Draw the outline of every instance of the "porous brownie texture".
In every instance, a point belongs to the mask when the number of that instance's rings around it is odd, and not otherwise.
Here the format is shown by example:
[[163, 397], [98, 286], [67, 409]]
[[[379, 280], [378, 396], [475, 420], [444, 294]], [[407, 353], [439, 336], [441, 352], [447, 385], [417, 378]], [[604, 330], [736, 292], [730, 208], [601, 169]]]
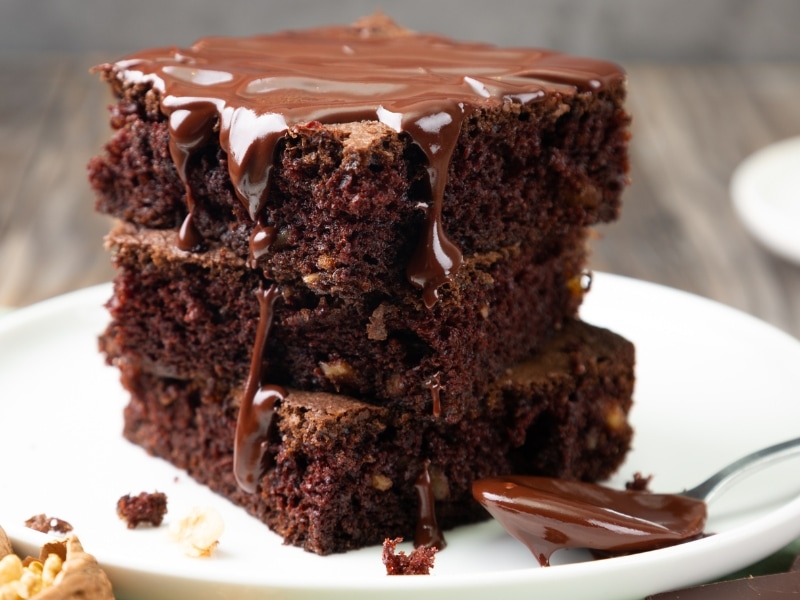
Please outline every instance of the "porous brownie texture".
[[[629, 117], [623, 108], [625, 81], [595, 92], [561, 90], [530, 104], [510, 103], [476, 111], [463, 125], [450, 166], [443, 204], [443, 226], [449, 238], [467, 255], [534, 243], [617, 218], [628, 171], [627, 149]], [[310, 123], [291, 128], [278, 147], [268, 204], [260, 218], [278, 231], [270, 251], [257, 262], [265, 277], [281, 284], [302, 282], [312, 293], [352, 297], [366, 293], [403, 294], [410, 285], [404, 273], [425, 221], [426, 158], [409, 137], [375, 121], [325, 125]], [[159, 94], [147, 84], [122, 84], [109, 65], [104, 73], [119, 99], [110, 119], [117, 132], [100, 155], [91, 160], [89, 169], [98, 211], [149, 228], [177, 230], [187, 213], [185, 189], [168, 151], [169, 133], [165, 115], [159, 110]], [[217, 242], [247, 260], [249, 239], [255, 225], [232, 187], [226, 153], [212, 139], [187, 166], [187, 181], [195, 199], [194, 222], [206, 243]]]
[[235, 483], [232, 466], [232, 447], [241, 390], [208, 386], [204, 380], [179, 380], [156, 376], [121, 361], [124, 384], [132, 396], [125, 412], [125, 437], [183, 469], [203, 484], [241, 505], [291, 543], [322, 555], [383, 542], [387, 538], [413, 538], [417, 521], [418, 501], [414, 486], [425, 462], [429, 461], [438, 522], [444, 529], [488, 518], [488, 514], [470, 497], [472, 480], [512, 472], [588, 480], [602, 479], [614, 471], [629, 448], [632, 432], [627, 420], [634, 380], [634, 348], [627, 340], [607, 330], [571, 319], [540, 353], [504, 372], [491, 386], [478, 417], [453, 423], [373, 405], [339, 394], [290, 390], [276, 411], [276, 425], [268, 451], [274, 466], [264, 474], [257, 494], [246, 493]]
[[[576, 321], [583, 298], [589, 227], [617, 219], [628, 170], [629, 117], [624, 108], [626, 77], [614, 64], [530, 49], [504, 50], [409, 32], [379, 16], [353, 26], [234, 39], [208, 37], [188, 49], [153, 49], [96, 69], [112, 90], [111, 139], [88, 166], [97, 210], [118, 220], [106, 240], [117, 271], [109, 307], [111, 322], [99, 341], [109, 363], [116, 365], [132, 398], [125, 412], [125, 436], [250, 511], [290, 542], [322, 555], [413, 535], [418, 520], [415, 482], [428, 464], [439, 523], [445, 529], [487, 517], [471, 495], [472, 480], [511, 471], [592, 480], [607, 476], [621, 463], [630, 443], [629, 411], [633, 384], [633, 347], [617, 335]], [[249, 448], [236, 433], [239, 416], [248, 428], [258, 386], [279, 388], [267, 464], [256, 461], [245, 486], [234, 475]], [[246, 492], [253, 477], [261, 483], [256, 493]]]
[[[397, 406], [419, 414], [432, 414], [430, 380], [435, 377], [441, 387], [442, 418], [453, 421], [478, 413], [489, 381], [505, 367], [533, 353], [577, 311], [583, 292], [578, 284], [585, 261], [583, 231], [569, 238], [560, 237], [524, 250], [517, 246], [468, 258], [449, 288], [449, 293], [430, 310], [422, 302], [417, 289], [401, 296], [365, 295], [348, 299], [310, 294], [303, 285], [282, 285], [283, 300], [277, 304], [265, 359], [265, 377], [272, 383], [308, 391], [341, 392], [378, 405]], [[119, 226], [108, 238], [118, 271], [109, 307], [112, 319], [101, 343], [111, 361], [121, 357], [156, 375], [182, 379], [218, 378], [230, 385], [239, 385], [246, 379], [258, 317], [255, 290], [270, 283], [226, 249], [196, 254], [176, 250], [173, 233]]]

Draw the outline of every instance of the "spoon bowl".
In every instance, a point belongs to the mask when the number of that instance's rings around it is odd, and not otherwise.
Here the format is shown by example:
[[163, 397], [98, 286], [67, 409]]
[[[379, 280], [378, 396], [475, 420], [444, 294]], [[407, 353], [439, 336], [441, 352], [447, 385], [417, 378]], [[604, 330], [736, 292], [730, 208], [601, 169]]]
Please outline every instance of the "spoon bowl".
[[742, 477], [800, 453], [800, 437], [751, 453], [730, 464], [697, 486], [676, 494], [656, 494], [643, 489], [617, 490], [591, 483], [532, 476], [506, 476], [483, 479], [473, 482], [473, 495], [510, 534], [526, 545], [542, 566], [548, 566], [552, 553], [560, 549], [579, 547], [614, 553], [650, 550], [704, 536], [708, 501]]

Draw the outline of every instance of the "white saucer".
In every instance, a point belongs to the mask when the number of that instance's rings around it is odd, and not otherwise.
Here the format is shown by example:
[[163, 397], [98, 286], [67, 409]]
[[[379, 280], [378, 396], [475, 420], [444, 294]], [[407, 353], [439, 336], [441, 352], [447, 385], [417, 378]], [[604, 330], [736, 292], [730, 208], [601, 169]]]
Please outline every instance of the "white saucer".
[[756, 152], [743, 161], [734, 172], [731, 182], [731, 193], [734, 206], [739, 216], [751, 234], [772, 252], [790, 261], [800, 263], [800, 136], [775, 143]]

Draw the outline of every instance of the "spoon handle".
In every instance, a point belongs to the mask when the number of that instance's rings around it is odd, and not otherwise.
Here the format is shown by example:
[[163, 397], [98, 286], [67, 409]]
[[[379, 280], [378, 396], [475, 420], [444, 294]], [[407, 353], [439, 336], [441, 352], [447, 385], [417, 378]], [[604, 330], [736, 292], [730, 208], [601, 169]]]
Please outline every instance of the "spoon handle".
[[721, 470], [697, 486], [684, 491], [681, 495], [709, 502], [711, 498], [734, 481], [761, 468], [791, 457], [800, 453], [800, 438], [794, 438], [756, 451], [737, 460]]

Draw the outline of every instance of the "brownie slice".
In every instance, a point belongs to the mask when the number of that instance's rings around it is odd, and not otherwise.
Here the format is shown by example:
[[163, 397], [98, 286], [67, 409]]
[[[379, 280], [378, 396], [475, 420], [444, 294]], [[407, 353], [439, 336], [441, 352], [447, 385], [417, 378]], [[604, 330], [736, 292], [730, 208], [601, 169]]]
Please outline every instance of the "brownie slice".
[[209, 386], [205, 380], [179, 380], [156, 376], [122, 362], [123, 383], [132, 395], [125, 413], [125, 436], [151, 453], [164, 458], [259, 518], [291, 543], [321, 554], [345, 551], [397, 537], [413, 539], [419, 516], [415, 482], [428, 464], [438, 523], [444, 530], [489, 517], [471, 497], [472, 480], [511, 472], [590, 480], [604, 479], [618, 467], [629, 447], [632, 432], [627, 420], [634, 380], [634, 348], [629, 342], [609, 331], [573, 320], [539, 353], [505, 372], [490, 388], [478, 417], [453, 423], [373, 405], [341, 395], [290, 390], [276, 411], [276, 425], [269, 452], [273, 465], [262, 478], [258, 494], [245, 493], [234, 481], [232, 449], [241, 390]]
[[[264, 277], [279, 283], [304, 284], [313, 294], [349, 297], [367, 293], [402, 294], [410, 284], [407, 270], [438, 208], [440, 232], [464, 256], [531, 244], [617, 217], [628, 171], [629, 115], [624, 111], [625, 75], [616, 65], [542, 50], [504, 49], [407, 32], [384, 24], [324, 29], [234, 40], [212, 37], [188, 49], [155, 49], [98, 68], [118, 100], [111, 113], [114, 136], [88, 167], [98, 211], [144, 227], [178, 230], [190, 214], [199, 250], [217, 242], [243, 259], [256, 262]], [[268, 190], [258, 201], [244, 197], [241, 166], [226, 148], [227, 111], [259, 114], [275, 110], [288, 120], [285, 130], [248, 141], [243, 151], [268, 173]], [[176, 149], [182, 134], [171, 115], [185, 110], [203, 132], [195, 147]], [[252, 92], [269, 76], [281, 77], [294, 67], [298, 72], [283, 95]], [[187, 66], [195, 64], [201, 74], [213, 69], [232, 78], [231, 83], [214, 85], [188, 76]], [[444, 115], [453, 122], [432, 134], [419, 130], [418, 121]], [[330, 53], [304, 64], [307, 43]], [[435, 167], [444, 186], [439, 197], [431, 187], [430, 171]], [[385, 106], [395, 106], [399, 125], [386, 116]], [[250, 242], [260, 233], [264, 246], [254, 253]], [[311, 93], [311, 87], [336, 91]], [[430, 74], [418, 80], [411, 72]], [[374, 63], [358, 54], [373, 55]]]
[[[558, 238], [525, 250], [516, 246], [467, 258], [446, 295], [432, 309], [425, 306], [416, 290], [394, 296], [367, 294], [354, 298], [309, 294], [303, 285], [281, 285], [282, 300], [277, 303], [264, 364], [269, 382], [307, 391], [341, 392], [378, 405], [397, 406], [418, 414], [432, 414], [430, 382], [435, 378], [441, 387], [442, 417], [453, 421], [478, 412], [489, 381], [505, 367], [534, 352], [577, 311], [583, 292], [578, 284], [585, 261], [584, 233], [580, 232], [569, 238]], [[270, 283], [224, 247], [196, 255], [175, 248], [174, 233], [155, 230], [144, 232], [128, 225], [116, 228], [108, 238], [118, 272], [109, 306], [112, 320], [101, 343], [111, 361], [122, 358], [155, 375], [184, 379], [200, 379], [211, 376], [240, 384], [246, 379], [258, 317], [255, 290]]]

